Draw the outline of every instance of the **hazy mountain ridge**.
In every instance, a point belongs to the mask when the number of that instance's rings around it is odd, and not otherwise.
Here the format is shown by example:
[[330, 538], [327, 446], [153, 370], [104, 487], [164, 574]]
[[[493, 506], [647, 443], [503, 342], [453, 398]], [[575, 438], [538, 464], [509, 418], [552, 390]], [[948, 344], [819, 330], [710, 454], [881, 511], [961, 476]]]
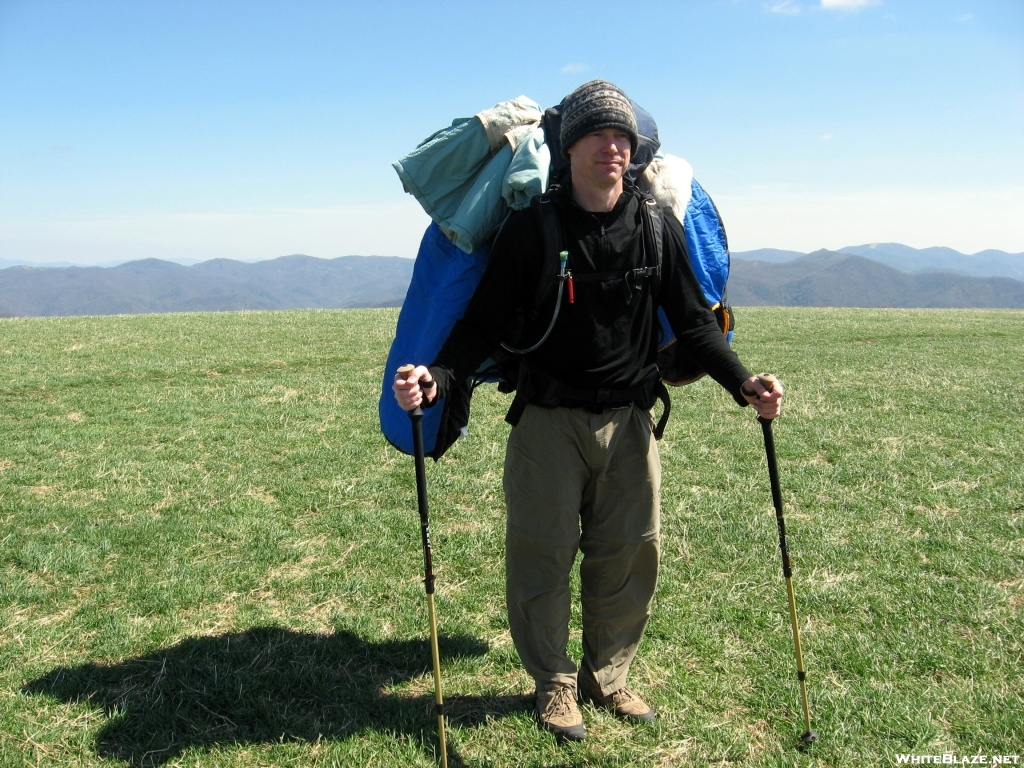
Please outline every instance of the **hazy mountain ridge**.
[[844, 247], [839, 251], [868, 258], [905, 272], [946, 271], [981, 277], [991, 277], [1002, 276], [1024, 281], [1024, 253], [1013, 254], [991, 249], [968, 255], [962, 254], [950, 248], [938, 247], [915, 249], [895, 243], [884, 243]]
[[[1024, 253], [1012, 253], [991, 249], [968, 255], [947, 247], [936, 247], [917, 249], [897, 243], [875, 243], [842, 247], [835, 252], [856, 255], [878, 262], [902, 272], [917, 273], [933, 271], [950, 272], [979, 277], [1008, 277], [1024, 281]], [[733, 253], [734, 259], [748, 261], [752, 260], [782, 263], [794, 260], [807, 255], [800, 252], [774, 249], [760, 249]]]
[[945, 272], [906, 273], [857, 255], [821, 250], [794, 260], [778, 263], [737, 259], [733, 261], [728, 286], [729, 302], [736, 307], [745, 305], [932, 308], [1024, 308], [1024, 282], [1006, 277], [971, 277]]
[[[252, 263], [219, 258], [190, 266], [154, 259], [129, 262], [114, 267], [10, 268], [0, 270], [0, 316], [56, 316], [314, 308], [348, 308], [402, 305], [411, 277], [415, 260], [396, 257], [350, 256], [327, 260], [301, 254]], [[734, 306], [756, 305], [864, 307], [989, 307], [1024, 308], [1024, 282], [1007, 277], [976, 277], [933, 271], [911, 274], [861, 256], [824, 250], [790, 259], [792, 252], [762, 249], [763, 260], [749, 260], [736, 253], [728, 288], [730, 301]]]
[[396, 257], [350, 256], [327, 260], [297, 254], [252, 264], [219, 258], [189, 267], [152, 258], [109, 267], [43, 268], [13, 267], [0, 271], [0, 316], [64, 316], [202, 311], [259, 310], [307, 308], [346, 308], [401, 305], [411, 277], [414, 260]]
[[[995, 249], [988, 249], [972, 254], [965, 254], [948, 247], [914, 248], [897, 243], [875, 243], [860, 245], [846, 246], [835, 251], [865, 257], [904, 272], [945, 271], [978, 276], [1004, 276], [1024, 281], [1024, 253], [1010, 253]], [[732, 252], [734, 259], [764, 261], [778, 263], [795, 260], [809, 254], [797, 251], [769, 248]], [[35, 262], [0, 258], [0, 270], [14, 266], [25, 266], [43, 268], [57, 268], [94, 266], [112, 268], [131, 262], [115, 261], [92, 265], [85, 265], [68, 262]], [[183, 258], [163, 260], [189, 267], [205, 263], [194, 259]], [[262, 263], [254, 260], [234, 261], [243, 264]]]
[[[49, 262], [38, 262], [22, 259], [6, 259], [0, 258], [0, 270], [11, 267], [20, 266], [39, 268], [93, 267], [113, 268], [137, 259], [124, 259], [92, 264], [85, 264], [65, 261]], [[161, 260], [182, 265], [189, 266], [201, 263], [201, 259], [189, 258], [170, 258]], [[252, 263], [251, 260], [245, 263]]]

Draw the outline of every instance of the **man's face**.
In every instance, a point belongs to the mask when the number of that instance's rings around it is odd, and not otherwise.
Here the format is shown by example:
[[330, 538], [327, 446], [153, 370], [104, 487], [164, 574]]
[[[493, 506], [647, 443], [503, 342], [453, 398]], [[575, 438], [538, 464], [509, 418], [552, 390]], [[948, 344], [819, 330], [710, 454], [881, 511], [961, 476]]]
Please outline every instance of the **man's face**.
[[573, 177], [600, 188], [611, 188], [620, 182], [629, 165], [631, 154], [631, 144], [629, 134], [617, 128], [605, 128], [586, 134], [568, 150]]

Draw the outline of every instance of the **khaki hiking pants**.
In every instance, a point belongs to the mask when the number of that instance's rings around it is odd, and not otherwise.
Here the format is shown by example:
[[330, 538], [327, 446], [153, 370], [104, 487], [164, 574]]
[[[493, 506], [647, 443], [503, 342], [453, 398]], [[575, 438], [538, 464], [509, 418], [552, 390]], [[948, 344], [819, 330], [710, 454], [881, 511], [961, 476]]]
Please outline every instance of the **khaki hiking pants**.
[[577, 665], [566, 655], [571, 607], [569, 576], [578, 550], [583, 552], [580, 566], [584, 662], [606, 695], [622, 687], [647, 623], [657, 578], [660, 544], [660, 463], [649, 414], [635, 407], [608, 410], [598, 415], [575, 407], [547, 409], [529, 405], [509, 437], [505, 463], [504, 488], [507, 510], [506, 565], [507, 603], [511, 635], [524, 667], [542, 689], [555, 682], [576, 685]]

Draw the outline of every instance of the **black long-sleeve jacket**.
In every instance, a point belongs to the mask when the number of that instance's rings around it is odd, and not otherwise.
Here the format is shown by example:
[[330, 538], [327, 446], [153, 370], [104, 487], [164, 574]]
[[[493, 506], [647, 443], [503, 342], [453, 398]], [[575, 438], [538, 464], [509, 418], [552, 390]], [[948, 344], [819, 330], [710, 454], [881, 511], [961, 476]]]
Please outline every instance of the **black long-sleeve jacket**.
[[[729, 391], [740, 405], [747, 405], [739, 390], [750, 374], [727, 343], [690, 266], [681, 226], [670, 212], [664, 211], [663, 255], [660, 279], [646, 278], [639, 292], [627, 293], [622, 279], [605, 281], [575, 280], [575, 301], [570, 305], [564, 296], [558, 318], [550, 337], [538, 350], [526, 356], [526, 364], [577, 390], [630, 390], [657, 376], [657, 305], [663, 306], [679, 343], [686, 347], [709, 375]], [[531, 209], [512, 214], [494, 245], [489, 263], [463, 318], [456, 324], [429, 370], [439, 386], [438, 400], [456, 383], [473, 374], [502, 341], [519, 309], [533, 308], [542, 269], [555, 269], [557, 265], [545, 264], [542, 234]], [[589, 273], [625, 272], [644, 265], [641, 194], [628, 188], [610, 213], [590, 213], [576, 204], [567, 188], [553, 194], [553, 202], [561, 210], [569, 268], [577, 278]], [[556, 293], [552, 290], [520, 341], [531, 342], [540, 337], [553, 315]]]

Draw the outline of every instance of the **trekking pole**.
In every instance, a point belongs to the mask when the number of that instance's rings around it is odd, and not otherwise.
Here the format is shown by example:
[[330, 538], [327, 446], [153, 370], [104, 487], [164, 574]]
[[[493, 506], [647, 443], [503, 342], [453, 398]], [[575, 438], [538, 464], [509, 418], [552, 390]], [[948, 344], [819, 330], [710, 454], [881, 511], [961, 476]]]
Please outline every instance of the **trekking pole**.
[[[799, 634], [797, 613], [794, 589], [792, 583], [792, 569], [787, 545], [781, 493], [774, 444], [771, 420], [759, 416], [758, 420], [762, 428], [771, 487], [772, 497], [775, 510], [784, 577], [786, 582], [797, 667], [797, 678], [799, 683], [805, 726], [805, 730], [799, 739], [805, 744], [811, 744], [818, 739], [818, 734], [811, 729], [811, 724], [804, 666]], [[759, 374], [758, 379], [767, 390], [772, 391], [776, 378], [770, 374]]]
[[[442, 768], [448, 768], [443, 699], [441, 681], [438, 636], [434, 597], [434, 586], [435, 578], [432, 567], [432, 554], [429, 528], [425, 462], [425, 457], [421, 425], [423, 414], [422, 408], [418, 407], [409, 413], [412, 428], [419, 516], [424, 554], [425, 583], [430, 629], [430, 636], [435, 692], [435, 704]], [[400, 375], [406, 376], [415, 369], [413, 365], [404, 365], [397, 370]], [[424, 389], [432, 389], [434, 382], [422, 385]]]

